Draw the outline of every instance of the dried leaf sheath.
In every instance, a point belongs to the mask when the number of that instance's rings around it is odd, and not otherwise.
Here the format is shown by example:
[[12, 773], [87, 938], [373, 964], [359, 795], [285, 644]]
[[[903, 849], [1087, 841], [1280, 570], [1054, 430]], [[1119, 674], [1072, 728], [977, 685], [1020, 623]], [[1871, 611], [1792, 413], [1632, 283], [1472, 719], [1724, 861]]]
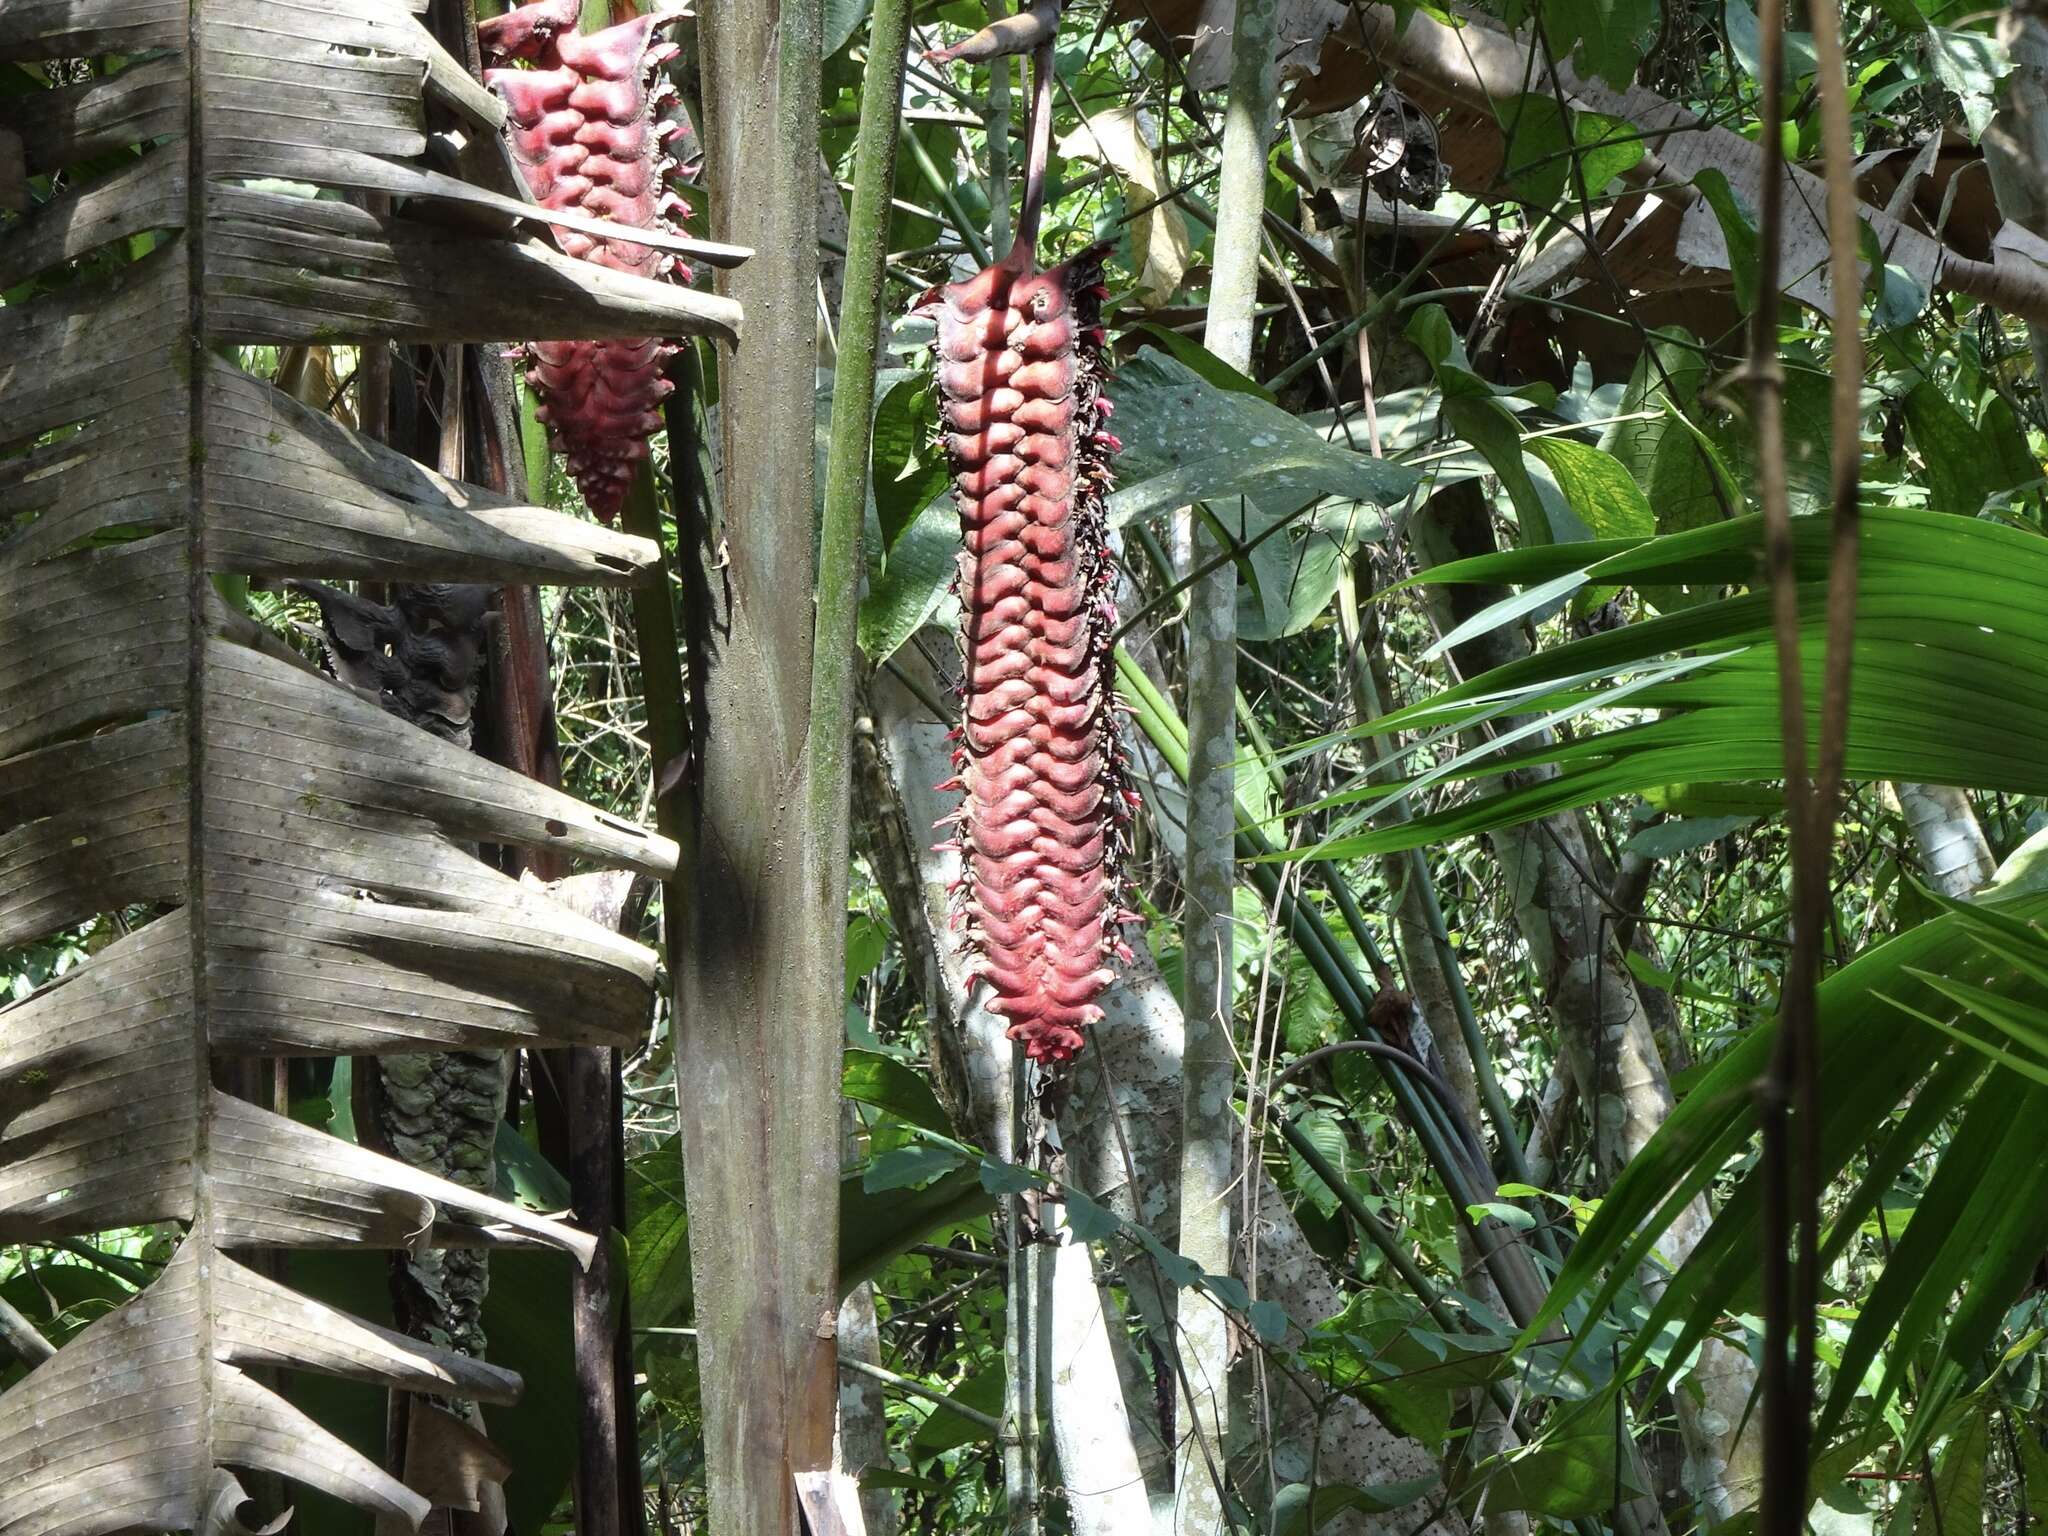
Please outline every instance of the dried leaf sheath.
[[[494, 1402], [517, 1389], [509, 1374], [355, 1322], [236, 1267], [233, 1248], [541, 1243], [587, 1258], [590, 1238], [216, 1091], [215, 1070], [236, 1058], [634, 1040], [645, 1018], [653, 956], [510, 881], [465, 850], [472, 841], [548, 846], [578, 857], [665, 873], [674, 847], [414, 729], [312, 669], [220, 598], [216, 575], [470, 582], [628, 580], [653, 562], [652, 546], [433, 474], [239, 370], [218, 353], [255, 341], [610, 336], [719, 327], [718, 301], [434, 219], [447, 204], [405, 198], [392, 213], [290, 193], [290, 185], [419, 190], [505, 207], [423, 163], [430, 130], [492, 143], [503, 107], [437, 46], [400, 0], [12, 0], [0, 5], [0, 62], [88, 59], [82, 83], [29, 109], [57, 127], [29, 142], [26, 170], [47, 202], [0, 226], [0, 287], [47, 277], [0, 308], [0, 950], [135, 906], [163, 913], [0, 1014], [0, 1242], [41, 1242], [139, 1223], [188, 1223], [172, 1263], [0, 1397], [0, 1531], [15, 1536], [244, 1528], [237, 1467], [277, 1473], [417, 1526], [428, 1504], [246, 1373], [269, 1365]], [[151, 254], [123, 264], [126, 240], [156, 233]]]
[[1033, 1058], [1057, 1063], [1078, 1053], [1121, 945], [1116, 936], [1120, 860], [1128, 806], [1112, 719], [1113, 572], [1103, 505], [1115, 440], [1103, 426], [1111, 408], [1101, 395], [1100, 250], [1039, 273], [1022, 241], [1009, 258], [938, 294], [938, 381], [964, 539], [957, 584], [963, 612], [963, 718], [955, 759], [965, 797], [959, 816], [966, 865], [960, 914], [996, 1011]]
[[[483, 23], [478, 32], [487, 58], [528, 60], [532, 68], [491, 68], [485, 78], [509, 106], [508, 133], [515, 161], [539, 204], [551, 210], [572, 209], [638, 228], [671, 228], [689, 209], [665, 181], [675, 163], [661, 148], [683, 125], [659, 120], [655, 109], [676, 94], [659, 69], [677, 51], [674, 44], [652, 40], [661, 19], [646, 15], [589, 35], [577, 33], [578, 0], [540, 0]], [[660, 405], [674, 387], [662, 374], [675, 345], [653, 338], [536, 342], [527, 347], [527, 380], [536, 392], [552, 448], [563, 455], [589, 507], [606, 523], [615, 522], [652, 433], [661, 426]], [[560, 229], [556, 234], [567, 254], [643, 277], [690, 276], [672, 257], [643, 246]]]

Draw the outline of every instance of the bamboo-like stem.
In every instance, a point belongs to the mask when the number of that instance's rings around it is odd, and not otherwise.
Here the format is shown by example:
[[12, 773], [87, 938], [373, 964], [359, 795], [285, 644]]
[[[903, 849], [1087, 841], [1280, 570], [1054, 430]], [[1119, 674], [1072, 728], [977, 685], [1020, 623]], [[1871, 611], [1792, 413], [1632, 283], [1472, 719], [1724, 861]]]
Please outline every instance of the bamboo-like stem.
[[[671, 562], [651, 466], [644, 461], [623, 505], [622, 522], [625, 531], [653, 541], [657, 551], [656, 565], [646, 582], [632, 590], [632, 617], [646, 700], [648, 744], [651, 748], [655, 823], [664, 836], [674, 837], [682, 821], [670, 791], [688, 747], [681, 657], [671, 585]], [[663, 884], [665, 958], [673, 968], [676, 928], [674, 916], [683, 900], [680, 885], [672, 880]], [[671, 464], [678, 445], [670, 438]]]
[[[1211, 1273], [1231, 1273], [1239, 1214], [1233, 1188], [1237, 1057], [1233, 1039], [1234, 893], [1237, 839], [1236, 566], [1224, 560], [1194, 582], [1186, 636], [1189, 751], [1184, 933], [1185, 1021], [1179, 1247]], [[1214, 265], [1204, 342], [1228, 366], [1248, 372], [1253, 340], [1267, 152], [1276, 114], [1277, 74], [1273, 59], [1274, 0], [1236, 0], [1232, 25], [1232, 68], [1221, 154]], [[1230, 1521], [1223, 1463], [1230, 1433], [1229, 1320], [1215, 1308], [1183, 1309], [1179, 1330], [1184, 1387], [1181, 1420], [1189, 1433], [1176, 1476], [1175, 1529], [1182, 1536], [1216, 1536]], [[1189, 509], [1180, 515], [1192, 524], [1181, 540], [1193, 571], [1236, 541], [1219, 522], [1223, 509]]]
[[1812, 778], [1807, 777], [1807, 722], [1802, 687], [1797, 589], [1790, 533], [1776, 336], [1782, 136], [1782, 0], [1769, 0], [1762, 17], [1764, 187], [1757, 320], [1753, 330], [1751, 366], [1759, 396], [1759, 458], [1778, 661], [1793, 869], [1793, 944], [1772, 1065], [1763, 1085], [1766, 1335], [1763, 1379], [1765, 1459], [1760, 1525], [1764, 1536], [1799, 1536], [1808, 1504], [1820, 1257], [1822, 1177], [1816, 996], [1828, 904], [1834, 826], [1845, 752], [1856, 600], [1862, 373], [1858, 217], [1840, 17], [1833, 0], [1812, 6], [1825, 161], [1834, 365], [1831, 422], [1831, 548], [1819, 737]]
[[1013, 265], [1028, 267], [1034, 262], [1044, 202], [1046, 177], [1050, 156], [1052, 97], [1055, 72], [1053, 45], [1050, 40], [1033, 53], [1033, 93], [1029, 121], [1028, 153], [1022, 202], [1010, 259]]
[[988, 266], [990, 259], [989, 248], [983, 240], [975, 223], [968, 218], [953, 189], [952, 183], [945, 177], [915, 134], [906, 135], [908, 147], [913, 161], [945, 211], [947, 219], [978, 266]]
[[[1489, 1175], [1483, 1189], [1474, 1185], [1472, 1171], [1456, 1149], [1462, 1138], [1445, 1124], [1433, 1095], [1425, 1094], [1397, 1063], [1380, 1062], [1402, 1122], [1414, 1132], [1423, 1155], [1451, 1201], [1455, 1217], [1470, 1229], [1518, 1326], [1528, 1326], [1541, 1299], [1526, 1282], [1525, 1251], [1517, 1244], [1500, 1242], [1473, 1222], [1469, 1208], [1498, 1197]], [[1249, 822], [1239, 828], [1237, 848], [1247, 882], [1261, 895], [1326, 990], [1355, 1038], [1378, 1038], [1368, 1005], [1372, 994], [1314, 904], [1300, 899], [1275, 864], [1265, 861], [1275, 850]], [[1115, 654], [1120, 688], [1135, 722], [1157, 749], [1168, 767], [1186, 782], [1189, 734], [1169, 703], [1126, 650], [1119, 646]], [[1639, 1452], [1630, 1441], [1623, 1451], [1638, 1482], [1648, 1487]], [[1624, 1509], [1624, 1530], [1634, 1524]]]

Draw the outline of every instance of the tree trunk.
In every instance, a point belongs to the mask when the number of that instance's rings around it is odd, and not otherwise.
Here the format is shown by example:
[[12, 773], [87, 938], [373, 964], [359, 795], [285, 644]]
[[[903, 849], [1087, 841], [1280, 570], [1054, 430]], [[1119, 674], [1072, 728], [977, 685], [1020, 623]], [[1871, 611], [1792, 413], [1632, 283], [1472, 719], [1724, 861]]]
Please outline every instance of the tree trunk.
[[1991, 879], [1997, 865], [1965, 792], [1954, 787], [1899, 782], [1894, 787], [1910, 831], [1920, 853], [1927, 882], [1943, 896], [1961, 901]]
[[830, 1476], [837, 1398], [835, 1273], [845, 846], [815, 820], [809, 790], [815, 541], [813, 421], [817, 263], [815, 173], [819, 29], [817, 0], [730, 0], [699, 20], [705, 105], [704, 142], [715, 237], [757, 252], [720, 283], [747, 311], [745, 338], [720, 356], [721, 525], [708, 540], [707, 602], [689, 612], [693, 654], [709, 657], [692, 702], [707, 727], [693, 740], [695, 779], [682, 787], [685, 907], [676, 982], [677, 1073], [686, 1169], [712, 1525], [724, 1536], [795, 1536], [800, 1524], [796, 1478]]
[[[2008, 7], [1998, 23], [1998, 36], [2009, 52], [2015, 67], [2000, 86], [1999, 108], [1981, 140], [1984, 160], [2001, 214], [2036, 235], [2048, 239], [2048, 17], [2021, 5]], [[2048, 380], [2048, 326], [2030, 321], [2029, 334], [2039, 380]]]

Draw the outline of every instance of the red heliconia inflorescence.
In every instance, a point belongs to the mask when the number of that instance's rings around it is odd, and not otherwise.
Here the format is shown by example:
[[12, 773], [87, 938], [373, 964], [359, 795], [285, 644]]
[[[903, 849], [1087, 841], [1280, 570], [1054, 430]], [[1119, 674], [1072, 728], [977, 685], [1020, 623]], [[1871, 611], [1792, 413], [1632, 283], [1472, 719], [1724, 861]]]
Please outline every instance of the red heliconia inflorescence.
[[[532, 67], [487, 69], [486, 80], [507, 104], [512, 152], [536, 200], [545, 208], [573, 210], [636, 228], [671, 228], [688, 207], [666, 184], [675, 162], [663, 147], [684, 125], [658, 117], [657, 107], [675, 94], [659, 68], [677, 49], [653, 36], [665, 18], [643, 16], [588, 35], [578, 33], [579, 0], [539, 0], [482, 23], [478, 35], [487, 61], [523, 60]], [[606, 523], [615, 521], [673, 385], [662, 374], [676, 347], [658, 338], [531, 343], [524, 349], [541, 419], [593, 512]], [[690, 276], [673, 257], [642, 244], [606, 240], [558, 227], [555, 234], [566, 253], [641, 277]]]
[[1078, 1053], [1116, 956], [1129, 957], [1116, 932], [1133, 914], [1119, 910], [1124, 829], [1132, 803], [1116, 741], [1111, 675], [1114, 573], [1103, 506], [1116, 439], [1105, 429], [1111, 406], [1102, 396], [1101, 250], [1039, 273], [1022, 241], [1009, 258], [926, 297], [937, 312], [937, 377], [963, 535], [957, 586], [963, 613], [963, 719], [954, 753], [959, 776], [940, 788], [961, 788], [962, 899], [958, 911], [995, 1011], [1033, 1059], [1059, 1064]]

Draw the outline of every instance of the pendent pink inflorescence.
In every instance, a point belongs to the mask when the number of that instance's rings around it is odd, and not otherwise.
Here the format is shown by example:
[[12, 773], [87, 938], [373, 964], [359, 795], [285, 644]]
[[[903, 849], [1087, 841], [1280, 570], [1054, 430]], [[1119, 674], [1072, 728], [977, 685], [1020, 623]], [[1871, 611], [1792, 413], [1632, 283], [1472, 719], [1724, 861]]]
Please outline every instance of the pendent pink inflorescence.
[[926, 297], [937, 310], [937, 377], [963, 535], [957, 586], [963, 611], [963, 715], [954, 755], [963, 803], [956, 815], [965, 865], [956, 917], [976, 955], [974, 974], [991, 988], [990, 1006], [1034, 1060], [1062, 1063], [1079, 1052], [1116, 956], [1130, 957], [1116, 930], [1135, 915], [1118, 909], [1125, 828], [1132, 804], [1113, 725], [1114, 570], [1103, 507], [1116, 440], [1105, 427], [1111, 406], [1102, 396], [1101, 249], [1039, 273], [1023, 241], [1005, 260]]
[[[585, 36], [577, 31], [578, 0], [538, 0], [480, 24], [479, 37], [487, 62], [523, 61], [528, 67], [487, 68], [485, 79], [506, 103], [511, 150], [534, 197], [544, 208], [573, 210], [636, 228], [672, 228], [689, 208], [667, 183], [676, 163], [665, 146], [684, 126], [659, 114], [675, 90], [660, 72], [676, 45], [654, 39], [665, 18], [643, 16]], [[523, 350], [540, 417], [592, 511], [606, 523], [615, 521], [673, 385], [662, 374], [676, 346], [658, 338], [530, 343]], [[558, 227], [555, 235], [566, 253], [641, 277], [690, 276], [673, 256], [634, 242], [610, 241]]]

